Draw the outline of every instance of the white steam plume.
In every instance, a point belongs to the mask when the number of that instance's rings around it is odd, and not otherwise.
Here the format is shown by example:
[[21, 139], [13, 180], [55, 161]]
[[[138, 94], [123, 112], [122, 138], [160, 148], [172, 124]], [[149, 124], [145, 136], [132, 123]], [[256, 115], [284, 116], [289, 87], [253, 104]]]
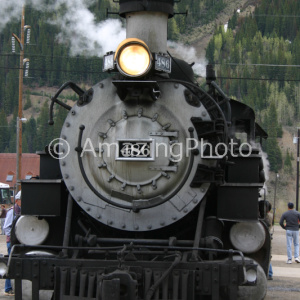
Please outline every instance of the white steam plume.
[[204, 58], [199, 58], [196, 56], [196, 52], [195, 48], [183, 45], [182, 43], [178, 43], [173, 41], [168, 41], [168, 47], [170, 48], [170, 52], [178, 56], [189, 63], [195, 63], [192, 68], [197, 75], [204, 77], [206, 77], [206, 66], [208, 63], [206, 59]]
[[120, 42], [126, 38], [126, 32], [122, 25], [120, 20], [112, 19], [107, 20], [100, 23], [96, 23], [95, 17], [85, 4], [87, 1], [90, 5], [92, 1], [74, 0], [60, 0], [56, 2], [55, 6], [59, 8], [62, 4], [66, 7], [65, 14], [53, 22], [59, 26], [61, 31], [57, 38], [61, 43], [66, 39], [68, 39], [70, 43], [71, 53], [73, 55], [81, 54], [92, 55], [102, 55], [109, 51], [115, 50]]
[[263, 163], [264, 166], [265, 180], [264, 186], [263, 186], [265, 190], [265, 193], [268, 194], [267, 183], [269, 179], [269, 170], [270, 164], [269, 162], [267, 153], [266, 153], [261, 150]]
[[258, 148], [262, 156], [263, 166], [264, 173], [265, 177], [265, 180], [263, 188], [264, 188], [264, 193], [262, 188], [260, 191], [260, 195], [263, 199], [264, 198], [264, 194], [262, 193], [268, 194], [267, 183], [269, 179], [270, 167], [270, 162], [269, 162], [267, 153], [262, 150], [261, 144], [255, 142], [251, 142], [251, 146], [254, 148]]
[[[2, 31], [7, 24], [8, 23], [12, 21], [17, 21], [21, 19], [22, 8], [24, 4], [29, 5], [38, 10], [48, 11], [47, 10], [47, 5], [45, 4], [45, 0], [1, 0], [0, 3], [0, 32]], [[26, 21], [26, 15], [25, 17], [25, 23]]]
[[[88, 8], [95, 0], [58, 0], [51, 4], [46, 4], [46, 0], [27, 0], [26, 3], [38, 10], [46, 12], [52, 12], [59, 9], [60, 16], [56, 15], [56, 19], [48, 20], [49, 23], [59, 26], [60, 33], [57, 35], [58, 42], [69, 43], [71, 55], [94, 55], [101, 56], [107, 52], [115, 50], [120, 42], [126, 38], [126, 32], [122, 25], [121, 21], [116, 19], [109, 19], [103, 22], [97, 23], [94, 15]], [[20, 0], [14, 0], [6, 1], [2, 0], [0, 3], [0, 31], [4, 28], [9, 21], [16, 19], [20, 19], [22, 8], [24, 1]]]

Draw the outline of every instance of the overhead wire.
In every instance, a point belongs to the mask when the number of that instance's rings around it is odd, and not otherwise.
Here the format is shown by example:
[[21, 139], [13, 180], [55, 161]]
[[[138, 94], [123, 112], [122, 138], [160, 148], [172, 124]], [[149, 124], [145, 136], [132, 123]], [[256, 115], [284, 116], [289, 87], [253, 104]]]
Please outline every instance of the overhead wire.
[[[105, 74], [108, 73], [103, 71], [102, 72], [101, 67], [99, 71], [81, 71], [75, 70], [55, 69], [48, 69], [34, 68], [30, 68], [31, 71], [40, 72], [61, 72], [66, 73], [87, 74]], [[298, 82], [300, 81], [300, 79], [289, 79], [271, 78], [267, 78], [259, 77], [261, 78], [253, 77], [241, 77], [221, 76], [217, 76], [217, 79], [222, 79], [243, 80], [252, 80], [273, 81], [280, 81], [287, 82], [291, 81]], [[20, 70], [20, 67], [10, 67], [0, 66], [0, 69], [11, 70]], [[272, 67], [300, 67], [299, 65], [270, 65]], [[250, 64], [248, 65], [243, 65], [246, 66], [259, 66], [259, 64]]]
[[[76, 59], [80, 59], [89, 61], [90, 60], [97, 60], [101, 61], [102, 57], [91, 56], [92, 57], [76, 56], [70, 56], [66, 55], [64, 56], [50, 55], [32, 54], [28, 53], [27, 56], [30, 57], [36, 57], [55, 58], [59, 58]], [[229, 62], [227, 63], [213, 63], [213, 65], [224, 65], [243, 66], [257, 66], [276, 67], [299, 67], [300, 69], [300, 65], [292, 65], [272, 64], [253, 64], [255, 63], [247, 64]], [[19, 54], [15, 53], [1, 53], [0, 51], [0, 57], [2, 56], [4, 57], [9, 56], [17, 58]]]

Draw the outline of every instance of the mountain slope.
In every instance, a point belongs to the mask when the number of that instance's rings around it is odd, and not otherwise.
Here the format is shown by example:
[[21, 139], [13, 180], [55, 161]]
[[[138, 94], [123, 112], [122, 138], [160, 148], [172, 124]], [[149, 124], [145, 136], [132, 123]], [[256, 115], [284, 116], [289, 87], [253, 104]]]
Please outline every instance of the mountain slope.
[[188, 44], [192, 46], [196, 49], [197, 55], [199, 57], [205, 57], [205, 51], [208, 44], [214, 33], [217, 26], [226, 24], [236, 10], [240, 9], [240, 15], [245, 16], [253, 12], [255, 7], [259, 2], [259, 0], [226, 0], [226, 7], [222, 12], [218, 14], [217, 18], [213, 21], [203, 26], [198, 26], [191, 28], [188, 34], [181, 35], [179, 40], [185, 44]]

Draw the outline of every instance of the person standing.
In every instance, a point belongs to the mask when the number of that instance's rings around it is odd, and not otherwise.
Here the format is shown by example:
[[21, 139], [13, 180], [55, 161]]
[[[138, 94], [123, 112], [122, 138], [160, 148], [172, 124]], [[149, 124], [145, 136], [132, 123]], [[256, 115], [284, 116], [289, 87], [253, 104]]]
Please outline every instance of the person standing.
[[[4, 225], [4, 231], [6, 235], [6, 241], [7, 245], [8, 255], [10, 255], [11, 249], [11, 241], [10, 236], [11, 238], [11, 232], [13, 221], [19, 214], [20, 216], [21, 208], [21, 191], [19, 191], [16, 196], [15, 199], [15, 206], [9, 209], [7, 212]], [[12, 288], [11, 281], [10, 279], [6, 279], [5, 284], [5, 295], [11, 296], [15, 296]]]
[[4, 204], [1, 204], [1, 212], [0, 216], [1, 222], [1, 235], [2, 235], [6, 234], [4, 232], [4, 224], [6, 215], [6, 211], [7, 212]]
[[[272, 238], [272, 233], [271, 233], [273, 221], [273, 216], [271, 212], [272, 206], [270, 202], [268, 201], [266, 201], [266, 213], [265, 220], [268, 227], [269, 231], [271, 235], [271, 240]], [[273, 280], [273, 273], [272, 264], [270, 260], [270, 262], [268, 274], [268, 280]]]
[[284, 229], [286, 230], [287, 250], [287, 255], [288, 257], [287, 264], [291, 264], [292, 262], [292, 241], [294, 244], [294, 257], [296, 262], [300, 264], [299, 253], [299, 232], [300, 214], [298, 211], [294, 210], [294, 205], [291, 201], [288, 204], [288, 211], [284, 212], [281, 217], [280, 222], [280, 226]]

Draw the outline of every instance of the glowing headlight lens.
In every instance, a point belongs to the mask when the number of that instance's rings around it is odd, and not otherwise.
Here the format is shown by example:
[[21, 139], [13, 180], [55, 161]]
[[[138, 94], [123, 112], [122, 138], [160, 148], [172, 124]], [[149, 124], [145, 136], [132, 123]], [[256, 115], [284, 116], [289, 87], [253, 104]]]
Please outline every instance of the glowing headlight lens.
[[143, 41], [136, 39], [128, 39], [121, 43], [116, 53], [117, 57], [117, 66], [120, 72], [127, 76], [134, 77], [138, 77], [147, 74], [151, 66], [152, 61], [151, 54], [147, 46]]
[[44, 219], [38, 219], [37, 217], [33, 216], [21, 216], [17, 221], [15, 227], [15, 234], [20, 243], [30, 245], [39, 245], [43, 243], [46, 239], [48, 235], [49, 231], [49, 226], [48, 222]]

